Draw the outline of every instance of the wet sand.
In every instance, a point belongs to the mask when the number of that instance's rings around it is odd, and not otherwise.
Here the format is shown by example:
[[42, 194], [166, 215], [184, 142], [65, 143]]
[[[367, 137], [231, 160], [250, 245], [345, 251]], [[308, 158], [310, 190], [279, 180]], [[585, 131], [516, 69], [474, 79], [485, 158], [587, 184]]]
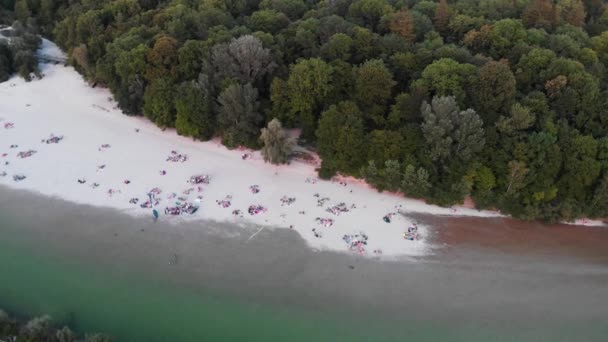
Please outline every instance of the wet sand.
[[113, 209], [77, 205], [27, 192], [0, 188], [0, 238], [13, 241], [38, 255], [66, 264], [87, 265], [111, 278], [127, 273], [145, 283], [162, 283], [177, 291], [181, 289], [198, 293], [220, 293], [245, 302], [277, 308], [295, 307], [315, 315], [373, 317], [392, 327], [396, 336], [409, 336], [425, 325], [434, 326], [452, 340], [475, 341], [470, 331], [494, 331], [487, 337], [509, 336], [508, 341], [537, 341], [548, 336], [554, 341], [584, 340], [593, 341], [608, 334], [607, 326], [600, 324], [608, 315], [608, 263], [602, 263], [606, 254], [605, 235], [594, 228], [589, 230], [589, 236], [570, 243], [568, 229], [576, 232], [579, 227], [557, 227], [561, 233], [544, 237], [552, 228], [534, 224], [511, 225], [511, 220], [418, 218], [435, 226], [432, 239], [438, 246], [434, 256], [393, 262], [383, 262], [351, 255], [311, 250], [297, 233], [282, 229], [265, 229], [250, 240], [257, 227], [243, 227], [206, 221], [171, 224], [132, 217]]
[[565, 224], [547, 224], [536, 221], [529, 222], [506, 218], [447, 217], [424, 215], [415, 216], [419, 221], [434, 227], [431, 240], [434, 244], [444, 247], [441, 253], [448, 253], [455, 249], [480, 249], [514, 255], [523, 255], [568, 258], [581, 258], [585, 260], [608, 265], [608, 227], [598, 227], [580, 226]]

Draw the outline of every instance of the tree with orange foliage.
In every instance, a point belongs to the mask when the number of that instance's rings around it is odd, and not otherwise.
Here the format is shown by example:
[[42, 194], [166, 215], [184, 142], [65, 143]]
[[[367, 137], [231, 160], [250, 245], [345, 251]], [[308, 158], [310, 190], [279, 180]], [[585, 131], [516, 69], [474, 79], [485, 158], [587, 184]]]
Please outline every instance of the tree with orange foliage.
[[522, 15], [522, 21], [526, 27], [531, 27], [549, 29], [553, 28], [557, 24], [559, 17], [557, 9], [552, 0], [532, 0], [525, 9]]
[[147, 58], [152, 67], [147, 70], [146, 77], [148, 80], [152, 81], [158, 78], [170, 76], [171, 77], [175, 76], [176, 71], [176, 67], [178, 64], [178, 56], [177, 52], [179, 47], [178, 41], [173, 37], [166, 35], [161, 35], [156, 41], [153, 47], [149, 52]]
[[581, 27], [585, 24], [586, 12], [584, 3], [580, 0], [560, 0], [558, 4], [558, 8], [563, 20], [568, 23], [574, 26]]
[[413, 17], [406, 7], [395, 14], [392, 19], [390, 23], [390, 30], [394, 33], [399, 35], [405, 39], [410, 42], [414, 42], [416, 39], [414, 23]]
[[451, 15], [449, 6], [446, 0], [440, 0], [440, 1], [435, 10], [434, 22], [436, 30], [442, 34], [448, 33], [448, 27]]

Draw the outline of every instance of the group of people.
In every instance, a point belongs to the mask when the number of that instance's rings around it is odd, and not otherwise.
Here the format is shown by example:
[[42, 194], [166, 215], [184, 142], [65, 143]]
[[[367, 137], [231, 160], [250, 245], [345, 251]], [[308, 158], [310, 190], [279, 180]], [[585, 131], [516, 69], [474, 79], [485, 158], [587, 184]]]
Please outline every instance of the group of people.
[[231, 195], [227, 195], [224, 199], [220, 200], [216, 200], [216, 203], [223, 208], [228, 208], [230, 207], [232, 203], [231, 202], [232, 197]]
[[42, 142], [44, 142], [47, 144], [56, 144], [63, 140], [64, 136], [56, 136], [52, 134], [51, 134], [49, 138], [45, 139], [42, 139]]
[[[191, 187], [182, 192], [184, 196], [178, 196], [174, 193], [167, 196], [167, 201], [174, 204], [166, 207], [164, 211], [165, 215], [171, 215], [175, 216], [187, 214], [191, 215], [199, 211], [199, 206], [189, 198], [195, 188]], [[331, 200], [329, 197], [322, 197], [319, 193], [315, 193], [318, 207], [325, 207], [325, 211], [337, 216], [350, 211], [357, 207], [341, 202], [326, 207]], [[351, 251], [363, 254], [369, 237], [363, 233], [343, 235], [343, 239]], [[162, 191], [158, 188], [153, 188], [147, 194], [148, 198], [144, 201], [136, 197], [130, 198], [129, 203], [147, 209], [155, 209], [161, 202], [159, 196]], [[315, 217], [316, 227], [312, 228], [313, 235], [317, 238], [323, 238], [324, 229], [334, 226], [335, 220], [327, 217]], [[206, 174], [192, 175], [187, 181], [194, 186], [200, 185], [206, 185], [210, 184], [210, 176]], [[413, 222], [402, 235], [404, 239], [412, 241], [420, 239], [417, 225]], [[165, 160], [169, 162], [182, 163], [189, 159], [188, 155], [173, 150]], [[267, 212], [267, 208], [259, 204], [253, 204], [248, 207], [247, 212], [252, 216]], [[232, 195], [227, 195], [222, 199], [216, 200], [216, 204], [223, 208], [230, 208], [232, 204]], [[62, 141], [64, 137], [51, 134], [49, 138], [41, 140], [47, 144], [56, 144]], [[295, 203], [296, 198], [284, 195], [280, 199], [281, 206], [289, 206]], [[28, 150], [17, 153], [18, 158], [28, 158], [38, 152], [34, 150]], [[396, 212], [391, 212], [382, 217], [384, 222], [391, 223]], [[260, 193], [261, 188], [258, 184], [249, 186], [250, 193], [255, 194]], [[309, 177], [304, 180], [307, 184], [317, 184], [318, 178]], [[26, 175], [16, 174], [12, 177], [17, 182], [26, 179]], [[236, 209], [231, 211], [234, 217], [243, 217], [243, 211]], [[111, 144], [101, 144], [97, 150], [104, 151], [110, 148]], [[107, 194], [111, 196], [121, 192], [116, 189], [108, 189]], [[4, 123], [5, 129], [14, 128], [14, 123]], [[244, 160], [251, 158], [250, 153], [245, 153], [240, 157]], [[97, 167], [98, 172], [103, 171], [107, 166], [103, 164]], [[86, 184], [85, 178], [79, 178], [77, 183]], [[159, 173], [162, 177], [168, 173], [164, 170], [160, 170]], [[203, 199], [201, 194], [194, 201], [199, 202]], [[95, 188], [100, 185], [94, 182], [91, 187]], [[203, 190], [201, 186], [197, 186], [199, 194]], [[0, 176], [7, 176], [6, 172], [1, 172]], [[346, 182], [339, 182], [341, 186], [346, 186]], [[11, 145], [10, 148], [18, 148], [18, 145]], [[125, 180], [123, 184], [129, 184], [130, 180]], [[304, 210], [299, 213], [305, 215]]]
[[189, 180], [189, 183], [194, 184], [209, 184], [210, 182], [210, 176], [208, 175], [193, 175], [195, 176], [191, 176]]
[[325, 227], [330, 227], [333, 225], [334, 221], [333, 219], [329, 218], [321, 218], [317, 217], [315, 220], [318, 224], [322, 225]]
[[357, 234], [345, 235], [343, 237], [343, 242], [344, 240], [347, 244], [350, 250], [356, 252], [360, 254], [364, 254], [365, 252], [365, 246], [367, 245], [368, 237], [367, 235], [361, 232], [362, 233]]
[[255, 215], [266, 212], [267, 210], [266, 208], [261, 205], [250, 205], [248, 209], [248, 213], [251, 215]]
[[351, 211], [349, 210], [355, 208], [354, 203], [350, 208], [343, 202], [341, 202], [337, 204], [326, 209], [326, 211], [338, 216], [342, 213], [345, 213]]
[[98, 151], [104, 151], [110, 148], [112, 146], [109, 144], [102, 144], [98, 149]]
[[280, 199], [281, 202], [281, 206], [288, 206], [294, 203], [295, 203], [296, 199], [294, 197], [290, 197], [284, 196]]
[[17, 154], [17, 157], [22, 158], [22, 159], [30, 157], [37, 153], [37, 151], [35, 150], [30, 150], [26, 151], [22, 151]]
[[321, 198], [319, 194], [317, 193], [313, 195], [315, 196], [314, 197], [318, 198], [317, 202], [317, 206], [319, 207], [323, 207], [327, 201], [328, 202], [331, 199], [327, 197], [325, 197]]
[[182, 162], [182, 163], [188, 160], [189, 156], [185, 154], [181, 154], [174, 150], [173, 150], [169, 156], [167, 157], [166, 161], [175, 162]]
[[407, 231], [403, 234], [404, 239], [412, 241], [418, 240], [420, 237], [418, 231], [418, 227], [416, 223], [412, 223], [409, 227], [408, 225]]
[[195, 213], [199, 208], [198, 206], [188, 202], [183, 202], [185, 203], [179, 203], [172, 207], [166, 207], [165, 210], [165, 214], [168, 215], [172, 215], [177, 216], [175, 215], [189, 214], [191, 215]]
[[[141, 203], [140, 206], [143, 209], [149, 209], [154, 207], [160, 204], [160, 199], [150, 198], [149, 199]], [[130, 201], [131, 203], [136, 204], [140, 201], [139, 200], [138, 198], [132, 198]]]

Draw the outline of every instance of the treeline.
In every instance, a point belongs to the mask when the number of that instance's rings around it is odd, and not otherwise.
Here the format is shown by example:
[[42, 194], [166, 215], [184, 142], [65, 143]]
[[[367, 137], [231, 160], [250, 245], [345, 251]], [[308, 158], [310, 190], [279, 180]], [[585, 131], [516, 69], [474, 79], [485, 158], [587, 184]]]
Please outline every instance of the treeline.
[[380, 189], [396, 190], [443, 205], [458, 203], [470, 195], [480, 208], [496, 207], [517, 217], [552, 221], [586, 216], [599, 217], [608, 215], [608, 98], [607, 94], [608, 38], [608, 9], [602, 0], [447, 0], [433, 1], [393, 0], [173, 0], [116, 0], [112, 1], [58, 0], [3, 0], [21, 22], [33, 21], [69, 53], [75, 66], [86, 78], [109, 86], [124, 112], [135, 115], [143, 114], [162, 127], [175, 127], [180, 134], [203, 140], [219, 135], [228, 147], [242, 146], [259, 147], [260, 128], [276, 117], [287, 127], [300, 127], [306, 143], [316, 146], [323, 161], [319, 174], [326, 178], [338, 173], [361, 176]]
[[6, 341], [23, 342], [109, 342], [113, 340], [109, 337], [101, 334], [87, 334], [82, 338], [80, 338], [66, 326], [60, 329], [53, 327], [52, 322], [49, 316], [43, 316], [34, 318], [28, 321], [22, 321], [9, 317], [5, 312], [0, 309], [0, 340]]
[[17, 73], [29, 82], [33, 73], [36, 77], [41, 77], [38, 67], [38, 59], [36, 55], [36, 51], [39, 47], [41, 40], [37, 34], [36, 27], [22, 25], [20, 22], [15, 22], [11, 28], [0, 29], [0, 82], [5, 82], [15, 73]]

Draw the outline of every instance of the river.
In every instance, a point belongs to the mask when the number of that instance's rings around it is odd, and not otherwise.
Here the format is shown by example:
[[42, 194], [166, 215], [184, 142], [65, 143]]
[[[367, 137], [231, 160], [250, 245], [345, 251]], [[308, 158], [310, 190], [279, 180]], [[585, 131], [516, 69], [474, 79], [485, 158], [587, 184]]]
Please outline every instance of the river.
[[255, 228], [208, 222], [170, 224], [135, 218], [115, 210], [78, 205], [25, 192], [0, 188], [0, 307], [16, 315], [31, 316], [49, 313], [58, 324], [66, 323], [79, 331], [99, 331], [111, 334], [119, 341], [547, 341], [605, 341], [608, 331], [608, 230], [566, 226], [546, 226], [503, 219], [487, 219], [419, 217], [434, 227], [431, 239], [436, 247], [433, 255], [418, 259], [383, 262], [354, 256], [310, 250], [294, 231], [265, 229], [249, 241]]

